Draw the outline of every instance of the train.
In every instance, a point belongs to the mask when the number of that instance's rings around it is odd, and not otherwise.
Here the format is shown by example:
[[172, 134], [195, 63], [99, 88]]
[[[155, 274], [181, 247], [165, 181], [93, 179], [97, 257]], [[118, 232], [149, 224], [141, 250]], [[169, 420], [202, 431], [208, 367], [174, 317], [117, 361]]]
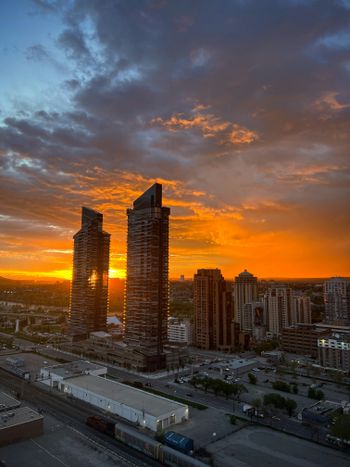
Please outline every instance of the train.
[[88, 416], [86, 420], [86, 424], [101, 432], [106, 434], [146, 455], [147, 456], [158, 461], [164, 465], [170, 467], [208, 467], [207, 465], [200, 461], [183, 453], [163, 444], [158, 441], [147, 436], [125, 425], [108, 420], [98, 415]]

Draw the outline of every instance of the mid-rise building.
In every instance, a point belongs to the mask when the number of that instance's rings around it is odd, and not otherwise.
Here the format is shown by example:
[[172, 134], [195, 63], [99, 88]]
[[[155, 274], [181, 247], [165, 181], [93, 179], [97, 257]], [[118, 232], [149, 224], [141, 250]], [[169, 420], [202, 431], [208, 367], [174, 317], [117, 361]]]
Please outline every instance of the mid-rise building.
[[95, 331], [105, 331], [108, 308], [108, 278], [109, 264], [110, 234], [103, 230], [103, 218], [102, 214], [91, 209], [84, 207], [82, 209], [82, 225], [80, 230], [74, 236], [73, 278], [72, 279], [69, 314], [69, 333], [74, 340], [87, 338], [89, 333]]
[[339, 277], [334, 277], [324, 282], [324, 291], [325, 313], [325, 318], [328, 323], [333, 323], [350, 324], [350, 279]]
[[192, 344], [193, 336], [193, 328], [189, 320], [180, 320], [176, 318], [169, 318], [168, 325], [168, 339], [169, 343], [176, 343], [190, 345]]
[[170, 209], [162, 206], [162, 184], [155, 183], [133, 203], [133, 208], [127, 210], [128, 220], [127, 251], [127, 273], [124, 318], [125, 343], [142, 354], [145, 360], [145, 368], [151, 371], [166, 367], [166, 358], [163, 350], [167, 340], [167, 328], [169, 301], [168, 265], [169, 255], [169, 219]]
[[233, 345], [232, 338], [232, 292], [230, 284], [224, 279], [219, 269], [199, 269], [194, 277], [194, 315], [195, 345], [200, 348], [210, 350], [218, 350], [227, 351], [231, 350]]
[[292, 297], [292, 307], [291, 324], [303, 323], [306, 324], [311, 324], [312, 321], [311, 316], [311, 304], [310, 297], [301, 295], [297, 295]]
[[283, 328], [288, 327], [292, 321], [292, 290], [287, 287], [271, 287], [266, 291], [264, 298], [264, 309], [265, 307], [268, 323], [268, 329], [273, 335], [278, 336]]
[[243, 306], [243, 324], [244, 330], [249, 331], [251, 335], [256, 334], [261, 334], [262, 330], [266, 325], [266, 318], [264, 308], [264, 302], [251, 302], [247, 303]]
[[316, 359], [318, 352], [318, 340], [329, 336], [329, 329], [318, 329], [315, 325], [305, 324], [297, 324], [285, 328], [281, 330], [281, 347], [284, 351], [301, 355], [308, 355]]
[[244, 308], [245, 304], [255, 302], [258, 300], [258, 291], [257, 278], [246, 270], [245, 270], [235, 278], [234, 285], [234, 320], [240, 324], [240, 329], [243, 331], [251, 329], [249, 321], [245, 319]]
[[333, 335], [319, 339], [318, 340], [318, 358], [319, 364], [323, 367], [327, 368], [336, 369], [345, 372], [346, 374], [350, 374], [350, 335], [346, 334], [334, 333]]

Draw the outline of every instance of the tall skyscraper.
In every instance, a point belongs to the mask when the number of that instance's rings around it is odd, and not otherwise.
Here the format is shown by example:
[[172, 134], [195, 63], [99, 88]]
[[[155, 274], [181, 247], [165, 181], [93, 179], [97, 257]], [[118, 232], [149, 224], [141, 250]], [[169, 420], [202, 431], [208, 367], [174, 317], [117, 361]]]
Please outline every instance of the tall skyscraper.
[[325, 313], [325, 318], [328, 323], [333, 323], [350, 324], [350, 279], [339, 277], [334, 277], [324, 282], [324, 291]]
[[162, 206], [162, 185], [157, 183], [151, 187], [133, 203], [133, 208], [127, 210], [128, 220], [127, 251], [127, 273], [124, 320], [125, 343], [142, 353], [145, 358], [145, 367], [151, 371], [165, 367], [165, 355], [163, 351], [164, 345], [167, 341], [167, 330], [169, 299], [168, 265], [169, 249], [169, 219], [170, 209]]
[[80, 230], [74, 236], [73, 278], [72, 280], [69, 315], [69, 333], [75, 340], [86, 338], [90, 332], [106, 330], [106, 322], [108, 307], [108, 280], [109, 262], [110, 234], [103, 230], [103, 215], [91, 209], [84, 207], [82, 209], [82, 225]]
[[247, 324], [244, 319], [244, 306], [245, 304], [258, 301], [258, 291], [257, 278], [246, 270], [245, 270], [235, 278], [234, 287], [234, 320], [240, 324], [240, 330], [246, 330], [246, 326]]
[[210, 350], [232, 350], [232, 321], [233, 317], [232, 308], [232, 291], [230, 286], [224, 279], [219, 269], [199, 269], [194, 277], [194, 304], [195, 326], [195, 345], [200, 348]]
[[292, 323], [292, 290], [287, 287], [271, 287], [266, 291], [264, 298], [264, 306], [268, 322], [268, 330], [275, 335], [279, 335], [282, 329], [288, 326]]
[[291, 324], [311, 324], [312, 321], [311, 316], [311, 302], [310, 297], [302, 295], [296, 295], [292, 297], [292, 309]]

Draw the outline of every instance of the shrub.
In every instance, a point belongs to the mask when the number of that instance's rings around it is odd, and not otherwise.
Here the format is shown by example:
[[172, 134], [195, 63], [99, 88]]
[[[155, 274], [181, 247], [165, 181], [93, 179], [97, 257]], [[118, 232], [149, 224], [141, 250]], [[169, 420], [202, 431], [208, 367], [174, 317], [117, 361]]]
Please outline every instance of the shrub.
[[274, 381], [276, 382], [272, 382], [272, 385], [273, 389], [279, 390], [285, 392], [291, 392], [291, 388], [289, 384], [283, 381]]
[[248, 378], [250, 383], [252, 384], [256, 384], [257, 380], [257, 377], [253, 374], [252, 373], [248, 373]]

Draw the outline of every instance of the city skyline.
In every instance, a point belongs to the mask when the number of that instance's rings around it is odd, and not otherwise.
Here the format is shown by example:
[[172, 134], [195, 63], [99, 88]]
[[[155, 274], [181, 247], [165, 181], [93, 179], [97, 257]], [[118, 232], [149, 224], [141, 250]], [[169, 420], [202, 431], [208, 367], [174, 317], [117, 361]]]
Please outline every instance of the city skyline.
[[125, 277], [127, 228], [124, 215], [126, 207], [156, 181], [163, 185], [164, 204], [172, 210], [170, 237], [170, 278], [192, 277], [197, 269], [220, 268], [225, 278], [233, 278], [246, 268], [260, 278], [277, 278], [350, 276], [349, 155], [350, 123], [348, 1], [277, 0], [175, 2], [141, 1], [137, 5], [121, 2], [74, 1], [23, 0], [0, 2], [0, 61], [3, 71], [0, 82], [0, 276], [14, 279], [71, 278], [71, 239], [79, 218], [76, 206], [88, 206], [104, 215], [106, 230], [111, 233], [110, 277]]

